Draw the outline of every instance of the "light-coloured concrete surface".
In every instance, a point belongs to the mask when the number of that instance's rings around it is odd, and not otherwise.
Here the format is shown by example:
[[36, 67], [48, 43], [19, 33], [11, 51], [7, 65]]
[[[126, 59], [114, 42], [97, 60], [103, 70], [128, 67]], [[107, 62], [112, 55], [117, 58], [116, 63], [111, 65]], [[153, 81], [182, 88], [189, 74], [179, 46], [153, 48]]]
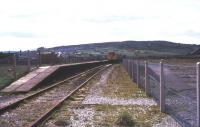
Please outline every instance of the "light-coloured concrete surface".
[[[46, 75], [45, 73], [46, 71], [52, 67], [53, 66], [43, 66], [45, 67], [40, 67], [37, 69], [31, 72], [23, 77], [22, 77], [16, 81], [11, 84], [7, 87], [2, 90], [2, 92], [11, 92], [18, 91], [16, 90], [20, 88], [20, 87], [24, 86], [25, 89], [26, 85], [25, 87], [24, 85], [28, 83], [28, 84], [32, 86], [33, 87], [28, 87], [28, 89], [26, 90], [28, 90], [35, 86], [36, 84], [36, 82], [37, 84], [39, 80], [37, 78], [39, 75], [40, 77], [42, 79], [46, 78], [47, 73]], [[34, 83], [34, 81], [36, 78], [37, 80]], [[56, 67], [53, 72], [57, 69]], [[44, 75], [40, 76], [42, 74]]]

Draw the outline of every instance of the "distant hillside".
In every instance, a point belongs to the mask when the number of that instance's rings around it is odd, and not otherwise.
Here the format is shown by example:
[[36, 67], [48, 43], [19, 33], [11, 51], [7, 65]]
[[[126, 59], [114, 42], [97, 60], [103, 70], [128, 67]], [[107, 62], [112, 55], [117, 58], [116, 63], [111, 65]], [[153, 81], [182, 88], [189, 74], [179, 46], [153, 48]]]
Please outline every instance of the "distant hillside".
[[104, 55], [108, 53], [109, 52], [115, 52], [122, 55], [133, 56], [152, 56], [171, 55], [186, 55], [191, 53], [200, 48], [200, 45], [183, 44], [170, 42], [166, 41], [124, 41], [120, 42], [112, 42], [96, 43], [88, 44], [76, 45], [66, 46], [62, 46], [50, 48], [47, 50], [50, 51], [65, 53], [81, 55]]

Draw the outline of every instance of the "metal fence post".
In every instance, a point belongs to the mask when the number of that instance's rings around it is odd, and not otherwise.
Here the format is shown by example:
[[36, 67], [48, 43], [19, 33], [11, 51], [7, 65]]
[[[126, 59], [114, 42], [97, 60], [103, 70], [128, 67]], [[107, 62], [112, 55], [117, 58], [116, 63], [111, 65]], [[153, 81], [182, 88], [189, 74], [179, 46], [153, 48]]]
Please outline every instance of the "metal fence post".
[[14, 79], [17, 79], [16, 68], [16, 57], [14, 53], [13, 56], [13, 73]]
[[164, 91], [165, 87], [165, 83], [164, 79], [165, 81], [164, 77], [163, 62], [163, 60], [161, 60], [160, 63], [160, 110], [161, 112], [165, 112], [165, 89]]
[[197, 78], [197, 87], [196, 85], [197, 89], [197, 127], [199, 127], [200, 125], [200, 62], [198, 62], [196, 66]]
[[136, 81], [139, 88], [139, 77], [140, 79], [139, 74], [139, 62], [138, 59], [136, 64], [137, 72], [137, 80]]
[[146, 95], [149, 95], [149, 85], [148, 72], [148, 61], [145, 61], [145, 91]]

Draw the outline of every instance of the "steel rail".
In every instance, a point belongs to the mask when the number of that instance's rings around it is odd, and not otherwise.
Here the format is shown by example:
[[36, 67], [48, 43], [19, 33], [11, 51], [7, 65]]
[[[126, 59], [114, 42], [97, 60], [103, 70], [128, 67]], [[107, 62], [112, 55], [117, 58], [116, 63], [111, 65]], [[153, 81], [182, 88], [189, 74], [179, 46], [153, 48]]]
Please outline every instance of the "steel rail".
[[49, 90], [54, 89], [52, 88], [56, 87], [61, 84], [69, 81], [77, 77], [79, 77], [79, 76], [89, 72], [93, 70], [103, 66], [103, 65], [99, 66], [98, 66], [94, 68], [90, 69], [86, 71], [73, 76], [68, 78], [64, 80], [54, 84], [48, 87], [38, 91], [37, 92], [30, 95], [23, 97], [25, 98], [19, 99], [19, 100], [4, 107], [0, 108], [0, 115], [8, 110], [17, 106], [24, 101], [32, 98]]
[[63, 102], [76, 92], [78, 90], [86, 84], [91, 80], [97, 75], [104, 70], [111, 66], [112, 65], [107, 65], [107, 66], [102, 68], [102, 69], [98, 71], [87, 79], [87, 80], [82, 83], [77, 87], [73, 90], [66, 96], [57, 103], [53, 107], [43, 114], [42, 114], [40, 118], [39, 118], [31, 124], [30, 125], [29, 127], [37, 127], [43, 123], [43, 121], [44, 121], [48, 118], [49, 118], [50, 115], [63, 104]]

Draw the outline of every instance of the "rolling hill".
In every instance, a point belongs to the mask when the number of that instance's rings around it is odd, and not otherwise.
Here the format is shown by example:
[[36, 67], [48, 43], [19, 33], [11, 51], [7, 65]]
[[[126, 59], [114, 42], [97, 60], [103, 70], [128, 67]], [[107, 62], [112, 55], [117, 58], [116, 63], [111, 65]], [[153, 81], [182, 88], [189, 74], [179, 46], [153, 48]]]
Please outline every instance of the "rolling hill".
[[122, 55], [133, 56], [151, 56], [176, 55], [187, 55], [199, 49], [200, 47], [200, 45], [189, 44], [185, 44], [177, 43], [166, 41], [124, 41], [120, 42], [109, 42], [99, 43], [85, 44], [79, 45], [63, 46], [55, 47], [47, 49], [49, 51], [59, 52], [63, 53], [76, 54], [81, 56], [88, 55], [104, 55], [108, 53], [109, 52], [115, 52]]

